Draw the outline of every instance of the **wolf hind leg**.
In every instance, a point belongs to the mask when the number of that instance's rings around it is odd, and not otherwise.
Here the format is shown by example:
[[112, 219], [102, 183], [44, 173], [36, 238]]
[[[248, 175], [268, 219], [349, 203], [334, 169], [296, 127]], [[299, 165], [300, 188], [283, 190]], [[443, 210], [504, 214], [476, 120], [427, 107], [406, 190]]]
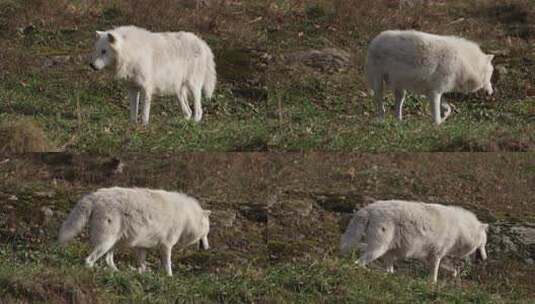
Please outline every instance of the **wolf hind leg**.
[[443, 121], [444, 121], [450, 116], [452, 112], [452, 108], [451, 107], [446, 101], [442, 101], [441, 106], [441, 110], [442, 108], [445, 112], [444, 111], [444, 116], [442, 120]]
[[374, 96], [377, 110], [378, 120], [383, 121], [385, 117], [385, 109], [383, 96], [384, 84], [382, 77], [375, 77], [377, 78], [373, 80], [372, 88], [375, 94], [375, 96]]
[[383, 259], [385, 263], [385, 268], [388, 273], [394, 273], [394, 264], [397, 259], [396, 255], [390, 252], [388, 252], [383, 255]]
[[188, 103], [188, 97], [189, 95], [186, 86], [182, 86], [178, 91], [177, 94], [177, 98], [184, 116], [185, 120], [190, 120], [192, 116], [192, 111]]
[[200, 122], [202, 118], [203, 114], [202, 106], [201, 102], [202, 96], [202, 87], [198, 86], [200, 87], [193, 87], [191, 90], [193, 96], [194, 112], [193, 120], [196, 122]]
[[441, 94], [439, 93], [434, 93], [430, 95], [429, 96], [429, 100], [431, 104], [432, 114], [435, 125], [439, 125], [443, 122], [444, 122], [445, 117], [443, 120], [441, 117]]
[[431, 269], [431, 282], [433, 283], [437, 283], [438, 277], [439, 268], [444, 268], [442, 267], [441, 266], [441, 262], [442, 258], [440, 256], [434, 255], [432, 255], [428, 257], [427, 262], [428, 265]]
[[135, 253], [137, 261], [138, 267], [138, 272], [141, 273], [145, 272], [146, 270], [146, 264], [145, 262], [147, 250], [144, 248], [137, 247], [136, 249], [135, 247]]
[[130, 104], [130, 121], [133, 123], [137, 123], [139, 111], [139, 102], [142, 97], [141, 95], [141, 91], [138, 89], [134, 87], [129, 87], [128, 89], [128, 93]]
[[95, 262], [104, 255], [111, 251], [110, 255], [106, 257], [106, 261], [110, 267], [114, 268], [113, 257], [113, 249], [120, 237], [120, 222], [116, 213], [110, 212], [108, 213], [96, 213], [92, 219], [90, 225], [90, 234], [91, 242], [93, 246], [93, 250], [85, 260], [86, 266], [90, 268], [94, 266]]
[[446, 270], [446, 271], [450, 273], [453, 278], [456, 278], [458, 275], [458, 270], [455, 264], [451, 260], [444, 258], [440, 264], [440, 269]]
[[115, 264], [114, 261], [114, 250], [112, 247], [106, 254], [106, 255], [105, 259], [108, 266], [114, 271], [118, 271], [118, 269]]
[[95, 246], [93, 250], [90, 254], [86, 259], [85, 262], [87, 267], [92, 268], [97, 260], [103, 256], [105, 254], [112, 249], [116, 242], [116, 240], [111, 238], [101, 242], [100, 242]]

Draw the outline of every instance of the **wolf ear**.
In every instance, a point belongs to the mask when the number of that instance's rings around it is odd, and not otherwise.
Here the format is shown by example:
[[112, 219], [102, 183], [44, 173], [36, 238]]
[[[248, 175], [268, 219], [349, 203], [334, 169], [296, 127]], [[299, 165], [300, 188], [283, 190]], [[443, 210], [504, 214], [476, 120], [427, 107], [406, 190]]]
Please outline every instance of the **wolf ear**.
[[495, 57], [495, 55], [487, 55], [488, 61], [491, 62], [492, 62], [492, 61]]
[[210, 216], [212, 212], [209, 210], [203, 210], [203, 212], [204, 216], [209, 217]]
[[95, 33], [96, 35], [94, 36], [98, 39], [99, 39], [105, 35], [105, 32], [101, 31], [96, 31]]
[[488, 233], [489, 228], [489, 224], [484, 223], [483, 225], [482, 223], [482, 227], [486, 233], [487, 231]]
[[116, 40], [116, 38], [113, 34], [109, 33], [108, 32], [107, 36], [110, 43], [111, 44], [115, 44]]

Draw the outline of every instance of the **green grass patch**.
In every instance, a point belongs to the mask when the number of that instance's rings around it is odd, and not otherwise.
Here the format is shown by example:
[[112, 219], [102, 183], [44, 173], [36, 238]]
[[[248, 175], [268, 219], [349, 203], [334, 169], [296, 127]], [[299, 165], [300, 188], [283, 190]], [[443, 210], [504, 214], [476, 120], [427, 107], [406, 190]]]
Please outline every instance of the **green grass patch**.
[[394, 275], [357, 268], [350, 260], [331, 258], [308, 264], [280, 263], [260, 268], [249, 265], [231, 265], [213, 272], [195, 271], [189, 270], [181, 265], [175, 265], [175, 276], [171, 278], [164, 276], [158, 269], [141, 275], [132, 270], [124, 270], [114, 273], [101, 266], [91, 270], [84, 269], [78, 256], [79, 252], [71, 249], [63, 250], [54, 246], [40, 249], [32, 253], [36, 259], [19, 258], [21, 247], [16, 251], [4, 245], [0, 249], [0, 292], [6, 299], [17, 300], [56, 302], [83, 299], [93, 302], [120, 303], [125, 302], [148, 303], [211, 303], [215, 302], [228, 303], [274, 302], [279, 303], [325, 303], [329, 302], [370, 303], [507, 303], [508, 300], [484, 290], [474, 283], [468, 284], [462, 288], [443, 280], [436, 285], [430, 285], [425, 277], [412, 278], [401, 275]]

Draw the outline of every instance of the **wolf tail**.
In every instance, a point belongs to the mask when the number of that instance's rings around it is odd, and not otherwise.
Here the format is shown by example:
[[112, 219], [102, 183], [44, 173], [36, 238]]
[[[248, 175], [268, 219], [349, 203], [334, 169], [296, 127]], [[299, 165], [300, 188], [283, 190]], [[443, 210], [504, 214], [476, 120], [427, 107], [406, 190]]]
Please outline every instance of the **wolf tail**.
[[354, 248], [361, 248], [366, 245], [361, 242], [362, 238], [367, 229], [369, 220], [369, 215], [367, 209], [360, 209], [354, 216], [348, 226], [345, 232], [342, 236], [340, 243], [340, 251], [342, 255], [346, 255], [350, 253]]
[[211, 99], [213, 95], [215, 88], [217, 80], [215, 63], [214, 60], [214, 56], [211, 50], [209, 49], [208, 48], [209, 54], [207, 64], [207, 68], [203, 85], [203, 91], [206, 98]]
[[73, 239], [76, 235], [80, 233], [83, 228], [87, 223], [90, 217], [93, 210], [94, 204], [91, 195], [82, 198], [75, 206], [70, 213], [67, 218], [63, 223], [59, 233], [58, 241], [63, 245]]
[[368, 51], [367, 59], [366, 61], [365, 70], [367, 77], [368, 83], [370, 87], [369, 92], [370, 96], [374, 96], [377, 94], [382, 94], [383, 90], [384, 82], [384, 76], [377, 65], [370, 51]]

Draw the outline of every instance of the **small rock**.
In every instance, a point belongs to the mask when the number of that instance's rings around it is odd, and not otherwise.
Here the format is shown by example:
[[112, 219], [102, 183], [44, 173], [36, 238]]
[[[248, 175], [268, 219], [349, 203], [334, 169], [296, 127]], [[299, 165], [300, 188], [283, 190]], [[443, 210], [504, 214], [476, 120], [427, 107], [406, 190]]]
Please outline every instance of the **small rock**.
[[289, 208], [294, 213], [302, 217], [305, 217], [309, 215], [313, 209], [313, 204], [311, 200], [307, 200], [302, 199], [298, 200], [295, 200], [289, 201], [284, 204], [285, 208]]
[[39, 191], [34, 193], [34, 196], [40, 198], [53, 198], [55, 196], [55, 192], [53, 191]]
[[271, 208], [277, 204], [279, 203], [279, 193], [277, 193], [270, 196], [267, 201], [267, 208]]
[[49, 68], [60, 65], [63, 65], [71, 61], [71, 56], [66, 55], [63, 55], [59, 56], [54, 56], [46, 58], [43, 62], [42, 67], [43, 68]]
[[52, 209], [49, 207], [43, 206], [41, 209], [41, 211], [45, 217], [52, 217], [54, 213]]
[[351, 55], [346, 51], [334, 48], [324, 48], [326, 49], [318, 50], [313, 49], [311, 50], [291, 53], [284, 56], [287, 63], [300, 63], [322, 71], [335, 72], [345, 70], [351, 67]]
[[217, 210], [218, 211], [214, 211], [214, 216], [213, 216], [220, 225], [226, 228], [228, 228], [232, 227], [236, 219], [236, 212], [231, 211]]
[[52, 217], [53, 217], [54, 213], [50, 207], [43, 206], [40, 210], [42, 215], [42, 224], [44, 225], [48, 224]]
[[14, 195], [10, 195], [8, 198], [9, 201], [17, 201], [18, 199], [18, 197]]
[[253, 205], [249, 205], [251, 206], [242, 206], [239, 210], [242, 215], [249, 220], [250, 220], [263, 223], [267, 223], [268, 218], [268, 214], [267, 209], [265, 206]]
[[80, 63], [89, 61], [91, 57], [91, 54], [89, 53], [85, 54], [81, 54], [77, 55], [76, 60], [77, 63]]
[[35, 30], [35, 26], [32, 24], [29, 25], [25, 27], [22, 27], [18, 28], [18, 30], [19, 34], [23, 35], [27, 35], [31, 33]]
[[518, 237], [521, 242], [525, 245], [535, 245], [535, 228], [526, 226], [516, 226], [511, 228], [511, 231], [515, 233]]
[[321, 207], [327, 211], [333, 212], [348, 213], [353, 213], [358, 203], [352, 198], [350, 200], [347, 196], [338, 194], [339, 195], [325, 196], [317, 196], [316, 201], [319, 205]]
[[399, 0], [399, 7], [401, 8], [405, 6], [406, 7], [413, 7], [417, 5], [421, 5], [425, 3], [427, 1], [423, 0]]
[[510, 237], [506, 235], [502, 235], [498, 238], [500, 238], [499, 244], [501, 251], [504, 251], [510, 253], [516, 253], [518, 252], [518, 248], [516, 244], [512, 241]]
[[496, 66], [496, 70], [500, 75], [504, 75], [508, 74], [508, 69], [504, 66], [506, 65], [498, 65]]
[[526, 264], [533, 265], [535, 262], [532, 258], [526, 258], [524, 261]]
[[200, 9], [198, 8], [208, 7], [214, 4], [214, 0], [182, 0], [178, 2], [180, 3], [184, 6], [189, 8], [193, 8]]
[[115, 157], [114, 157], [108, 161], [104, 162], [102, 165], [102, 169], [105, 173], [106, 176], [111, 176], [115, 175], [122, 174], [124, 169], [125, 164], [119, 158]]

